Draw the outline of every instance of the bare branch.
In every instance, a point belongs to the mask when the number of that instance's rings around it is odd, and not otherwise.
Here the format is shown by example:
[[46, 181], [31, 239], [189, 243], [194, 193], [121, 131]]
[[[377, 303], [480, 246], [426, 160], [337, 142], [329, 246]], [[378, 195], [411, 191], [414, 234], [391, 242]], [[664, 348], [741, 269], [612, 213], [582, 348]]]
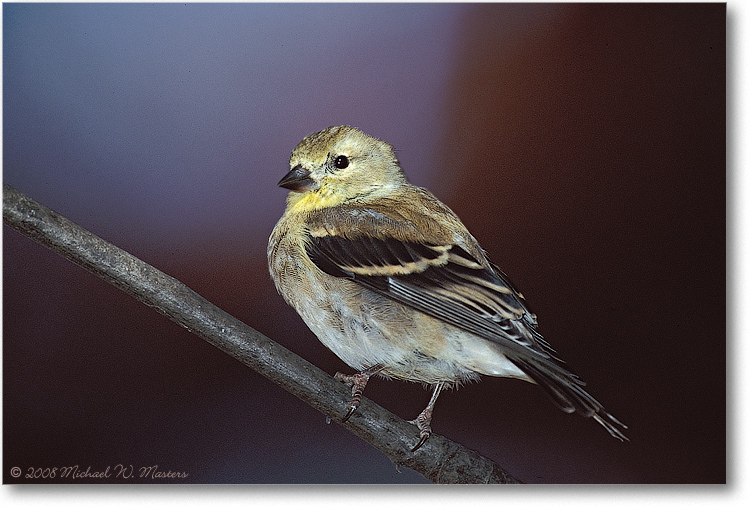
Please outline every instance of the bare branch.
[[[350, 398], [349, 390], [320, 369], [218, 308], [180, 282], [86, 230], [4, 183], [3, 200], [3, 219], [6, 224], [79, 265], [134, 297], [281, 386], [333, 420], [340, 421]], [[520, 483], [495, 463], [479, 454], [441, 436], [433, 435], [415, 454], [409, 451], [418, 438], [416, 427], [363, 397], [360, 408], [344, 426], [383, 452], [395, 463], [415, 470], [434, 483]]]

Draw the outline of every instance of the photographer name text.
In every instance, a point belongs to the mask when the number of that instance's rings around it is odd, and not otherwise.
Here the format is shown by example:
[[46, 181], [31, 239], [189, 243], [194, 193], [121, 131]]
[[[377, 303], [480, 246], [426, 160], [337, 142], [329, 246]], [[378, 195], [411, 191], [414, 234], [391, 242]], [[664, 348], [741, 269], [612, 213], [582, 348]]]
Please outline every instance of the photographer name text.
[[190, 473], [160, 469], [158, 465], [142, 466], [136, 467], [132, 465], [119, 464], [97, 469], [90, 466], [84, 467], [77, 465], [41, 468], [30, 467], [25, 470], [18, 467], [12, 467], [10, 473], [13, 478], [48, 480], [108, 480], [112, 481], [125, 480], [161, 480], [184, 479], [188, 477]]

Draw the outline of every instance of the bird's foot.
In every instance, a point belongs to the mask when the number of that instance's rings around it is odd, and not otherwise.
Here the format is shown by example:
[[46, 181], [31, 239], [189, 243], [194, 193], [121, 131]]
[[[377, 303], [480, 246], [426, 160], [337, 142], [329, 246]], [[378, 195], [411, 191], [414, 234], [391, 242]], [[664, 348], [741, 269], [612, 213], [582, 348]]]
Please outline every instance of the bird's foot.
[[361, 402], [361, 398], [365, 387], [371, 376], [381, 368], [374, 369], [367, 369], [357, 373], [349, 375], [338, 372], [335, 374], [334, 378], [352, 389], [352, 399], [348, 408], [348, 410], [342, 421], [346, 422], [356, 410], [359, 406]]
[[432, 430], [430, 425], [435, 404], [438, 397], [443, 387], [442, 383], [435, 384], [435, 386], [430, 400], [426, 408], [421, 412], [417, 418], [408, 422], [417, 426], [420, 431], [420, 438], [418, 442], [411, 450], [411, 452], [415, 452], [417, 450], [425, 443], [432, 433]]
[[432, 407], [428, 406], [417, 418], [408, 422], [417, 426], [420, 431], [420, 438], [418, 442], [411, 450], [411, 452], [415, 452], [417, 450], [425, 443], [432, 433], [432, 430], [430, 425], [432, 417]]

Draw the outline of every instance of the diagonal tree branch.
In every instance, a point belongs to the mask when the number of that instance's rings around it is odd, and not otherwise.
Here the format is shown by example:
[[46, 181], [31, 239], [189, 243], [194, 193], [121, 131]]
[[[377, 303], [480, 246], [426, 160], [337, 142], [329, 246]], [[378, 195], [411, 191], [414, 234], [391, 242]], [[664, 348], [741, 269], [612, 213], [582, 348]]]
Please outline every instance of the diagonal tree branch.
[[[104, 240], [4, 183], [3, 196], [3, 218], [5, 223], [117, 287], [253, 369], [336, 421], [340, 421], [350, 398], [349, 389], [318, 368], [212, 304], [177, 280]], [[434, 483], [520, 483], [495, 463], [479, 454], [441, 436], [435, 434], [415, 454], [409, 450], [419, 436], [414, 426], [363, 397], [360, 408], [344, 426], [381, 451], [395, 463], [415, 470]]]

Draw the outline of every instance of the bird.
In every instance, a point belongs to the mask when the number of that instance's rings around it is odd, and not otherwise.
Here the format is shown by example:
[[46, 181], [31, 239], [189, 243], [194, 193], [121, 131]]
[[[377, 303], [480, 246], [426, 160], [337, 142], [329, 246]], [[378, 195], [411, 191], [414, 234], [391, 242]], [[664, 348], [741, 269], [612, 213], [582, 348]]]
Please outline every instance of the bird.
[[316, 337], [354, 371], [353, 375], [337, 372], [334, 377], [351, 388], [352, 398], [342, 422], [347, 421], [360, 405], [363, 392], [371, 376], [420, 383], [433, 391], [427, 407], [411, 422], [419, 428], [419, 439], [411, 452], [417, 451], [430, 438], [433, 409], [441, 391], [480, 379], [481, 375], [519, 379], [539, 385], [563, 411], [593, 418], [618, 440], [627, 440], [624, 425], [583, 388], [586, 383], [569, 371], [537, 329], [537, 319], [521, 293], [489, 257], [453, 211], [427, 190], [409, 182], [390, 144], [345, 124], [307, 135], [291, 152], [288, 172], [277, 184], [288, 191], [285, 211], [270, 235], [267, 251], [269, 270], [278, 293], [299, 315]]

